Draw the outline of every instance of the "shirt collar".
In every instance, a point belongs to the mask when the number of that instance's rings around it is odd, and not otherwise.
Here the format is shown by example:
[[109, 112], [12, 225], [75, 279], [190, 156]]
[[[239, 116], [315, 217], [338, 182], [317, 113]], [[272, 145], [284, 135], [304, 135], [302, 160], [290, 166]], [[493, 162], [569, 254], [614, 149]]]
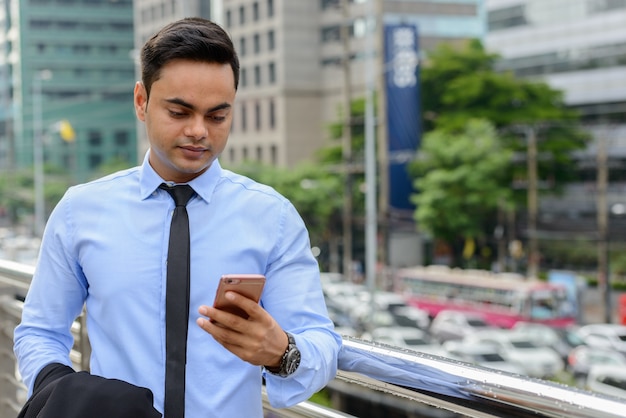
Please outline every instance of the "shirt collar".
[[[211, 165], [208, 170], [188, 183], [194, 190], [198, 196], [208, 203], [214, 190], [217, 185], [222, 174], [222, 169], [217, 158]], [[140, 172], [140, 188], [141, 200], [146, 199], [154, 193], [158, 188], [160, 184], [165, 182], [156, 172], [151, 166], [149, 162], [149, 156], [150, 150], [148, 150], [144, 157]]]

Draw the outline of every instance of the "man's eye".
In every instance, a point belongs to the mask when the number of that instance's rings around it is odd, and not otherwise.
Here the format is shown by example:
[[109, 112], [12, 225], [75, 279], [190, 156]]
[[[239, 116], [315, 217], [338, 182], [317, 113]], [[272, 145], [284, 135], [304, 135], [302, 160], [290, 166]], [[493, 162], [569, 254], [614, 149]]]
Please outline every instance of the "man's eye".
[[182, 117], [186, 115], [184, 113], [171, 110], [169, 112], [170, 116], [175, 117]]
[[213, 121], [217, 122], [221, 122], [227, 119], [225, 115], [218, 115], [214, 114], [212, 115], [208, 115], [208, 118]]

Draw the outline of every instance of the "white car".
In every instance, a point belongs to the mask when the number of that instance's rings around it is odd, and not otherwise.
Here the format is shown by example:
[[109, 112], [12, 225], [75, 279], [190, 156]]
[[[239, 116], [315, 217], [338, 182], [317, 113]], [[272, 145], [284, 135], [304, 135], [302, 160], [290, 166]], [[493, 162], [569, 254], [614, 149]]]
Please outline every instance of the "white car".
[[591, 367], [587, 378], [586, 387], [589, 390], [607, 395], [621, 398], [626, 400], [626, 367], [617, 367], [613, 365], [596, 365]]
[[451, 310], [442, 310], [434, 318], [430, 326], [430, 332], [433, 337], [441, 343], [451, 340], [459, 340], [478, 331], [490, 329], [497, 329], [485, 321], [484, 317], [478, 314]]
[[572, 326], [557, 328], [539, 323], [517, 322], [512, 329], [533, 341], [536, 345], [550, 347], [560, 354], [565, 363], [570, 353], [574, 348], [585, 344], [578, 334], [578, 326]]
[[612, 324], [590, 324], [581, 327], [578, 332], [579, 334], [586, 344], [592, 347], [596, 347], [616, 350], [626, 356], [626, 325]]
[[592, 367], [599, 365], [609, 365], [616, 368], [626, 368], [626, 357], [614, 350], [595, 347], [591, 347], [584, 344], [573, 349], [568, 356], [567, 365], [567, 369], [573, 376], [578, 386], [583, 386]]
[[438, 355], [445, 355], [441, 345], [432, 339], [425, 331], [412, 327], [406, 327], [397, 326], [393, 327], [383, 327], [374, 329], [369, 333], [363, 334], [362, 339], [383, 343], [397, 347], [403, 348], [407, 348], [424, 353]]
[[398, 325], [403, 326], [417, 327], [423, 330], [428, 329], [430, 322], [430, 318], [427, 311], [409, 305], [396, 307], [391, 310], [392, 315]]
[[505, 359], [500, 353], [499, 348], [492, 344], [482, 343], [465, 344], [461, 341], [449, 341], [443, 344], [443, 347], [446, 352], [446, 357], [493, 369], [521, 375], [525, 375], [525, 369], [519, 365]]
[[552, 348], [537, 346], [529, 339], [511, 330], [504, 329], [481, 331], [468, 336], [462, 341], [466, 344], [474, 344], [478, 343], [487, 344], [491, 344], [496, 347], [504, 359], [508, 361], [523, 367], [526, 375], [539, 378], [547, 378], [552, 377], [564, 370], [564, 363], [560, 356]]

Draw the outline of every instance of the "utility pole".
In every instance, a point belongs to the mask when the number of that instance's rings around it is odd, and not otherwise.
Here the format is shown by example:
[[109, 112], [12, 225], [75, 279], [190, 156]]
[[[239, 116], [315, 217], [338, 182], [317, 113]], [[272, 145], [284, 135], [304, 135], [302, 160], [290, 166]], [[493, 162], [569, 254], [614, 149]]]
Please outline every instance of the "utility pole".
[[344, 118], [342, 142], [342, 157], [343, 163], [344, 185], [342, 219], [343, 241], [343, 273], [345, 277], [351, 279], [352, 267], [352, 248], [353, 244], [352, 227], [352, 217], [353, 207], [352, 186], [353, 182], [351, 169], [352, 165], [352, 116], [351, 111], [352, 89], [351, 64], [350, 29], [351, 17], [350, 19], [349, 0], [341, 0], [342, 16], [341, 35], [343, 50], [342, 64], [344, 89], [343, 90], [343, 96], [345, 113]]
[[52, 71], [46, 69], [39, 70], [34, 74], [32, 82], [32, 93], [33, 115], [32, 123], [33, 127], [33, 150], [35, 210], [34, 235], [40, 237], [42, 236], [45, 225], [45, 210], [44, 177], [43, 133], [42, 96], [42, 84], [44, 80], [49, 80], [52, 76]]
[[528, 259], [527, 276], [534, 279], [538, 274], [539, 255], [537, 237], [537, 221], [538, 205], [537, 190], [538, 186], [537, 163], [537, 140], [535, 126], [529, 126], [526, 128], [527, 150], [527, 160], [528, 182], [527, 194], [528, 216], [528, 225], [527, 229], [528, 239]]
[[366, 191], [366, 220], [365, 224], [366, 252], [366, 266], [365, 270], [367, 286], [373, 296], [376, 282], [377, 238], [376, 180], [376, 155], [374, 117], [374, 87], [375, 81], [374, 54], [374, 29], [375, 15], [374, 0], [369, 0], [367, 12], [366, 36], [365, 49], [367, 56], [365, 63], [366, 98], [365, 121], [365, 169]]
[[608, 214], [607, 192], [608, 186], [608, 159], [605, 134], [601, 133], [597, 139], [597, 213], [598, 235], [598, 282], [604, 296], [604, 319], [606, 323], [611, 323], [611, 294], [609, 265]]
[[382, 241], [378, 248], [379, 259], [383, 266], [388, 265], [388, 245], [389, 223], [390, 218], [389, 213], [389, 166], [388, 161], [386, 107], [387, 100], [386, 91], [386, 69], [384, 44], [384, 7], [383, 0], [374, 0], [375, 4], [376, 25], [375, 48], [377, 54], [376, 61], [377, 106], [376, 125], [378, 164], [379, 168], [378, 173], [379, 182], [378, 203], [379, 222], [380, 228], [379, 232]]

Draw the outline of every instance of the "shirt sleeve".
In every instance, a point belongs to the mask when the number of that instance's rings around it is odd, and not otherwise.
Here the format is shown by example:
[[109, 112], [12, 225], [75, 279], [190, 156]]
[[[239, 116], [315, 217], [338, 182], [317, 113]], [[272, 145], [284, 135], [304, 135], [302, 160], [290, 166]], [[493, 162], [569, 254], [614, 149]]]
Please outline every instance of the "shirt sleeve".
[[309, 398], [335, 377], [337, 370], [337, 359], [341, 344], [341, 337], [334, 330], [333, 324], [328, 315], [319, 277], [319, 266], [311, 251], [308, 233], [302, 219], [290, 203], [285, 203], [277, 247], [268, 269], [267, 291], [262, 302], [264, 307], [284, 329], [292, 334], [301, 353], [301, 362], [296, 371], [288, 377], [282, 377], [265, 372], [267, 394], [271, 405], [280, 408], [292, 406]]
[[46, 226], [43, 237], [38, 262], [25, 300], [21, 322], [16, 328], [14, 334], [14, 350], [21, 376], [28, 389], [28, 395], [32, 394], [35, 379], [43, 367], [51, 363], [59, 363], [68, 366], [72, 365], [69, 354], [73, 344], [73, 337], [71, 333], [71, 324], [81, 312], [87, 292], [86, 285], [71, 251], [68, 239], [71, 235], [71, 224], [68, 220], [68, 203], [67, 194], [53, 210]]

